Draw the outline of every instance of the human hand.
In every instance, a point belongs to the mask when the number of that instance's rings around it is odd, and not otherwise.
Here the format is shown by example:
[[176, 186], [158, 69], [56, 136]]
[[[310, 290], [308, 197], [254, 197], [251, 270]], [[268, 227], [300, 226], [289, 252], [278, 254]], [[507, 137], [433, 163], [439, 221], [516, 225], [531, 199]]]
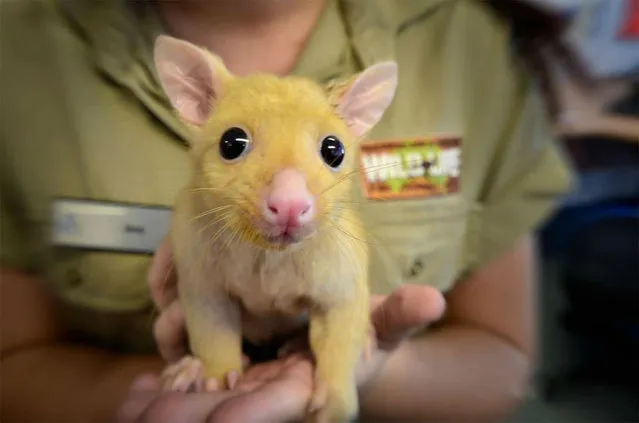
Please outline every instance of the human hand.
[[[247, 401], [262, 404], [280, 404], [276, 407], [282, 415], [302, 417], [306, 409], [314, 378], [312, 362], [305, 335], [285, 345], [281, 359], [248, 368], [238, 383], [236, 390], [225, 392], [213, 392], [208, 395], [196, 394], [197, 398], [202, 398], [203, 404], [209, 404], [209, 411], [213, 419], [220, 415], [243, 413], [247, 421], [252, 421], [249, 415], [257, 409], [245, 405]], [[442, 294], [432, 287], [416, 285], [403, 285], [388, 296], [372, 296], [371, 301], [371, 319], [374, 329], [370, 351], [357, 368], [357, 383], [360, 388], [370, 382], [383, 366], [387, 358], [406, 337], [440, 318], [445, 308], [445, 302]], [[177, 298], [176, 277], [172, 264], [172, 256], [168, 243], [163, 243], [156, 253], [149, 275], [149, 284], [154, 301], [161, 313], [154, 326], [155, 337], [162, 355], [168, 362], [175, 362], [188, 354], [187, 339], [184, 320]], [[254, 389], [256, 384], [263, 387], [257, 391], [260, 395], [241, 395], [241, 402], [227, 399]], [[293, 389], [296, 395], [281, 397], [280, 389]], [[258, 410], [257, 415], [272, 418], [267, 412], [268, 408]], [[151, 395], [160, 396], [157, 391], [146, 392], [146, 399]], [[291, 357], [303, 357], [298, 361], [287, 361]], [[160, 408], [166, 400], [160, 400]], [[176, 394], [171, 392], [170, 397], [174, 398]], [[234, 410], [240, 405], [243, 410]], [[294, 379], [288, 378], [291, 374], [295, 375]], [[186, 400], [185, 407], [191, 407]], [[285, 398], [286, 404], [279, 403]], [[218, 412], [219, 406], [224, 411]]]
[[373, 380], [375, 375], [380, 371], [387, 359], [403, 341], [416, 332], [422, 330], [442, 317], [445, 309], [445, 300], [441, 292], [431, 286], [406, 284], [399, 287], [388, 296], [373, 296], [371, 300], [371, 319], [375, 333], [369, 359], [362, 360], [357, 372], [358, 384], [360, 388]]
[[188, 352], [188, 341], [184, 316], [177, 296], [177, 276], [173, 262], [173, 257], [170, 244], [166, 238], [161, 244], [154, 255], [147, 280], [153, 302], [159, 314], [154, 323], [153, 333], [159, 352], [163, 359], [169, 363], [174, 363], [186, 356]]
[[598, 134], [604, 129], [606, 119], [614, 114], [607, 111], [610, 106], [630, 94], [633, 85], [629, 80], [619, 79], [598, 79], [595, 84], [587, 89], [582, 86], [559, 70], [555, 70], [554, 74], [557, 91], [557, 95], [561, 111], [556, 123], [556, 132], [562, 136], [588, 136]]
[[163, 392], [161, 379], [155, 375], [145, 375], [138, 379], [132, 387], [117, 416], [119, 423], [171, 423], [175, 422], [186, 423], [267, 423], [295, 421], [304, 416], [313, 385], [314, 375], [312, 360], [309, 356], [302, 354], [292, 354], [286, 358], [253, 366], [248, 369], [232, 390], [220, 390], [213, 387], [208, 391], [191, 393], [177, 392]]
[[[120, 422], [197, 422], [243, 422], [250, 423], [300, 421], [305, 416], [314, 385], [314, 369], [312, 357], [302, 337], [285, 346], [281, 359], [249, 367], [232, 389], [221, 391], [214, 388], [208, 392], [189, 393], [175, 392], [162, 392], [161, 381], [157, 376], [149, 375], [142, 377], [133, 387], [118, 416]], [[360, 388], [371, 381], [383, 366], [386, 359], [401, 342], [415, 331], [440, 318], [444, 309], [444, 298], [433, 288], [415, 285], [404, 285], [388, 296], [376, 296], [371, 299], [371, 317], [375, 331], [371, 353], [357, 367], [357, 383]]]
[[[429, 286], [405, 284], [399, 287], [387, 296], [375, 295], [371, 297], [371, 320], [374, 332], [370, 336], [370, 344], [363, 356], [356, 370], [357, 386], [361, 388], [368, 384], [381, 369], [389, 356], [407, 338], [416, 332], [423, 329], [441, 318], [445, 309], [445, 301], [443, 295], [437, 290]], [[280, 353], [280, 357], [285, 357], [291, 353], [305, 352], [310, 354], [307, 336], [302, 336], [293, 340], [284, 346]]]

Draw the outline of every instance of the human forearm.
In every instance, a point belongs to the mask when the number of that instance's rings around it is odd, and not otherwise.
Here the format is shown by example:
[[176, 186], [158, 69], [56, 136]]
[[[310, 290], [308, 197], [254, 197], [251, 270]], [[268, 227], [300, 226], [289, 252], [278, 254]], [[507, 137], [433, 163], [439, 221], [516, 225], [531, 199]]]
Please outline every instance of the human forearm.
[[62, 421], [67, 422], [84, 421], [113, 421], [115, 411], [125, 396], [133, 379], [140, 374], [150, 371], [158, 373], [163, 364], [158, 356], [119, 356], [102, 351], [79, 346], [57, 345], [53, 344], [17, 351], [8, 356], [2, 358], [2, 403], [0, 421]]
[[448, 326], [422, 338], [407, 341], [394, 352], [377, 378], [361, 392], [362, 421], [452, 422], [459, 423], [467, 421], [475, 423], [487, 421], [499, 421], [517, 405], [523, 397], [527, 386], [530, 359], [502, 339], [481, 330], [459, 326]]
[[596, 128], [596, 132], [601, 135], [612, 137], [634, 143], [639, 143], [639, 118], [614, 115], [605, 115], [600, 118]]

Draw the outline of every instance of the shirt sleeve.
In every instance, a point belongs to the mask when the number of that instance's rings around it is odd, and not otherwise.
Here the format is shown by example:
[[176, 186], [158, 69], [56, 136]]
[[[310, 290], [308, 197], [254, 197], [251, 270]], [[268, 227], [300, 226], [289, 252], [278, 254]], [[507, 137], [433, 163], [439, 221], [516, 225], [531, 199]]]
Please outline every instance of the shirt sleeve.
[[550, 217], [572, 185], [572, 171], [561, 147], [555, 143], [547, 130], [540, 103], [533, 94], [531, 99], [524, 104], [518, 114], [515, 127], [510, 134], [508, 142], [499, 148], [488, 170], [489, 177], [482, 196], [478, 199], [471, 215], [470, 254], [469, 267], [476, 267], [495, 258], [512, 246], [524, 235], [534, 231]]
[[4, 130], [0, 128], [0, 141], [1, 145], [0, 152], [0, 267], [24, 271], [34, 271], [39, 269], [38, 248], [40, 244], [36, 240], [36, 226], [28, 216], [22, 201], [23, 196], [18, 186], [14, 173], [8, 150], [8, 140]]
[[[504, 253], [526, 234], [536, 231], [552, 214], [572, 187], [573, 173], [571, 164], [559, 140], [554, 137], [551, 124], [541, 93], [530, 73], [518, 60], [511, 47], [508, 28], [482, 30], [486, 38], [482, 42], [486, 48], [482, 53], [484, 60], [492, 62], [489, 66], [484, 67], [485, 71], [475, 76], [476, 93], [473, 104], [483, 104], [487, 107], [473, 109], [477, 121], [493, 121], [491, 138], [481, 147], [488, 156], [483, 173], [483, 181], [473, 204], [468, 230], [465, 266], [467, 271], [480, 267]], [[498, 21], [484, 16], [474, 22], [478, 24], [483, 20], [485, 25], [497, 25]], [[491, 91], [500, 95], [486, 95]], [[502, 112], [495, 113], [496, 108]]]
[[[0, 189], [0, 267], [27, 271], [34, 270], [37, 266], [37, 261], [35, 257], [33, 241], [29, 235], [31, 230], [12, 200], [4, 185]], [[3, 185], [6, 181], [0, 181]]]

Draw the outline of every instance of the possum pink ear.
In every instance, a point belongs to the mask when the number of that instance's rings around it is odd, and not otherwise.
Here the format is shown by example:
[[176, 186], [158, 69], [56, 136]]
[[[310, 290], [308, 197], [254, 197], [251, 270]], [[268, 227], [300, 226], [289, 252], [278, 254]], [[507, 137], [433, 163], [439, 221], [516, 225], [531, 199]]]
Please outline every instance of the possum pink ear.
[[185, 122], [198, 126], [204, 124], [211, 114], [223, 87], [224, 82], [230, 75], [220, 60], [211, 53], [188, 42], [167, 36], [161, 35], [156, 39], [154, 51], [154, 61], [159, 80], [173, 107]]
[[337, 106], [337, 110], [347, 124], [353, 134], [358, 137], [362, 136], [374, 127], [379, 121], [393, 100], [398, 82], [396, 62], [382, 62], [369, 67], [360, 74], [340, 98]]

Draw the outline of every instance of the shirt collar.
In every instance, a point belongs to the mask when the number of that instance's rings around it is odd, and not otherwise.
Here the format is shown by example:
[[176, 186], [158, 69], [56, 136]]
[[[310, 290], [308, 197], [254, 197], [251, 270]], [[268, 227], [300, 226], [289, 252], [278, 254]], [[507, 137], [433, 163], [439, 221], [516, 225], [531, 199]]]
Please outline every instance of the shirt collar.
[[352, 66], [352, 55], [347, 26], [343, 16], [339, 0], [328, 0], [324, 11], [304, 48], [292, 73], [298, 75], [313, 78], [322, 82], [349, 71]]
[[[162, 21], [150, 1], [108, 0], [58, 0], [62, 12], [88, 42], [90, 50], [99, 69], [114, 81], [132, 90], [143, 103], [182, 138], [187, 136], [186, 128], [173, 116], [170, 106], [157, 81], [152, 62], [153, 42], [158, 35], [164, 32]], [[442, 5], [457, 0], [424, 0], [420, 1], [400, 0], [328, 0], [327, 6], [300, 57], [293, 73], [325, 82], [350, 75], [377, 62], [394, 59], [394, 45], [397, 34]]]
[[404, 0], [341, 0], [343, 7], [343, 11], [351, 36], [351, 41], [361, 69], [368, 67], [378, 62], [395, 59], [395, 44], [397, 35], [412, 24], [419, 21], [445, 4], [453, 2], [457, 0], [422, 0], [418, 1]]
[[[358, 62], [365, 67], [382, 60], [392, 59], [394, 55], [394, 36], [404, 28], [442, 5], [457, 0], [429, 0], [417, 1], [395, 0], [328, 0], [326, 8], [299, 60], [294, 73], [321, 79], [334, 72], [345, 67], [349, 62], [349, 53], [352, 48]], [[148, 65], [151, 58], [153, 39], [163, 31], [162, 23], [150, 1], [106, 0], [58, 0], [64, 12], [83, 33], [89, 41], [98, 65], [121, 82], [126, 79], [133, 63], [139, 60]]]
[[[151, 12], [153, 8], [150, 1], [110, 0], [57, 0], [63, 15], [67, 17], [72, 25], [87, 42], [88, 50], [99, 70], [108, 78], [132, 92], [145, 107], [186, 143], [191, 132], [175, 115], [166, 96], [160, 88], [152, 63], [153, 34], [159, 34], [160, 28]], [[141, 25], [145, 30], [140, 31]]]

